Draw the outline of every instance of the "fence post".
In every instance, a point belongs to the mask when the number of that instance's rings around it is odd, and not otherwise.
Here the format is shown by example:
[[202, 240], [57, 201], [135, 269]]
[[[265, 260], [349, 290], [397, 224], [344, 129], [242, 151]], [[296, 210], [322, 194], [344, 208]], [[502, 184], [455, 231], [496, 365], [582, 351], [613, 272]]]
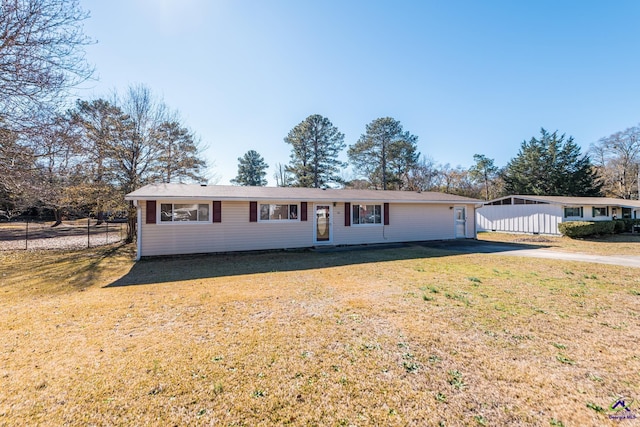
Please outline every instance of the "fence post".
[[87, 221], [87, 248], [90, 248], [90, 216], [88, 216]]
[[26, 222], [25, 240], [25, 250], [28, 250], [28, 241], [29, 223], [29, 218], [27, 215]]

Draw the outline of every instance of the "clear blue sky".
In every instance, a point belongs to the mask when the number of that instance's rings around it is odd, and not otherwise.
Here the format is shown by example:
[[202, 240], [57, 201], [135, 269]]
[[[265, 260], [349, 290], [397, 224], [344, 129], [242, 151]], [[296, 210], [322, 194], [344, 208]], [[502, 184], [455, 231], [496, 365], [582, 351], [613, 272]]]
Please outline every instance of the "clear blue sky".
[[87, 59], [96, 67], [98, 80], [79, 93], [84, 99], [106, 96], [115, 89], [123, 93], [130, 84], [144, 83], [181, 115], [182, 119], [209, 147], [204, 154], [223, 185], [237, 174], [237, 158], [253, 148], [269, 163], [268, 180], [274, 186], [273, 165], [289, 161], [290, 147], [282, 141], [289, 131], [310, 114], [322, 114], [344, 133], [347, 145], [354, 144], [370, 121], [387, 115], [400, 121], [406, 130], [418, 136], [419, 151], [440, 164], [471, 166], [473, 153], [485, 154], [502, 167], [517, 154], [521, 142], [539, 134], [540, 127], [573, 136], [584, 152], [596, 140], [640, 123], [640, 1], [568, 1], [546, 0], [524, 1], [403, 1], [343, 0], [313, 1], [300, 0], [81, 0], [81, 6], [92, 14], [84, 24], [84, 32], [98, 42], [87, 48]]

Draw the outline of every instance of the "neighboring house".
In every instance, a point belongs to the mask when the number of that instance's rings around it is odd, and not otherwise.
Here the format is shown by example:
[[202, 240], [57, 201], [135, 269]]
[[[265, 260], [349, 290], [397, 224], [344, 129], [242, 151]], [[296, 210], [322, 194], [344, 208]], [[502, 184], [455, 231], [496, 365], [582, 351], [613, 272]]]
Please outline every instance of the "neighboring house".
[[535, 196], [523, 195], [511, 195], [486, 202], [476, 211], [478, 231], [499, 231], [508, 232], [559, 235], [558, 224], [569, 221], [595, 221], [628, 218], [640, 218], [640, 201], [609, 198], [591, 197]]
[[156, 184], [143, 187], [127, 195], [125, 200], [133, 200], [138, 212], [138, 257], [164, 255], [313, 247], [323, 245], [349, 245], [468, 238], [476, 238], [475, 209], [481, 206], [480, 200], [440, 193], [426, 192], [325, 189], [285, 187], [257, 187], [179, 184]]

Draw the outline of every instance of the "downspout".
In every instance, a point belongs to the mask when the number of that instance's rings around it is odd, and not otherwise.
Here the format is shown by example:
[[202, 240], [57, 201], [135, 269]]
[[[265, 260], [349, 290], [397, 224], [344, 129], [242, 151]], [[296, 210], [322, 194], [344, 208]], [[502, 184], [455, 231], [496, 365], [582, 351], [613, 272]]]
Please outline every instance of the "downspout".
[[473, 207], [473, 239], [477, 240], [477, 213], [477, 211], [476, 213], [477, 208], [475, 204]]
[[142, 241], [142, 207], [138, 204], [138, 200], [134, 200], [134, 205], [137, 211], [137, 229], [136, 244], [137, 248], [136, 255], [136, 261], [140, 261], [141, 257], [142, 245], [141, 239]]
[[477, 224], [478, 220], [477, 209], [481, 209], [484, 205], [484, 203], [479, 203], [481, 204], [475, 204], [474, 207], [473, 221], [474, 225], [474, 235], [473, 239], [477, 240], [478, 239], [478, 235]]

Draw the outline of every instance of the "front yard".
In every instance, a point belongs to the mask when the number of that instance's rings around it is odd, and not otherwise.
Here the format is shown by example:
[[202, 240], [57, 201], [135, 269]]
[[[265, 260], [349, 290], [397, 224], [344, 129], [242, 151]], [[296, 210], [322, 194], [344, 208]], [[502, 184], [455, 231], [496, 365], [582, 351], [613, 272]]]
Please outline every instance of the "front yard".
[[574, 239], [562, 236], [539, 235], [523, 234], [515, 234], [491, 232], [483, 232], [478, 234], [478, 239], [482, 241], [497, 242], [522, 243], [534, 246], [544, 246], [556, 250], [571, 252], [577, 252], [598, 255], [629, 255], [640, 256], [640, 234], [634, 233], [615, 234], [590, 238]]
[[448, 425], [618, 425], [608, 417], [615, 414], [611, 406], [619, 397], [640, 400], [640, 357], [636, 348], [640, 335], [640, 276], [637, 270], [613, 266], [477, 254], [462, 255], [420, 246], [334, 253], [294, 252], [183, 257], [132, 262], [132, 246], [109, 246], [82, 251], [0, 252], [0, 425]]

